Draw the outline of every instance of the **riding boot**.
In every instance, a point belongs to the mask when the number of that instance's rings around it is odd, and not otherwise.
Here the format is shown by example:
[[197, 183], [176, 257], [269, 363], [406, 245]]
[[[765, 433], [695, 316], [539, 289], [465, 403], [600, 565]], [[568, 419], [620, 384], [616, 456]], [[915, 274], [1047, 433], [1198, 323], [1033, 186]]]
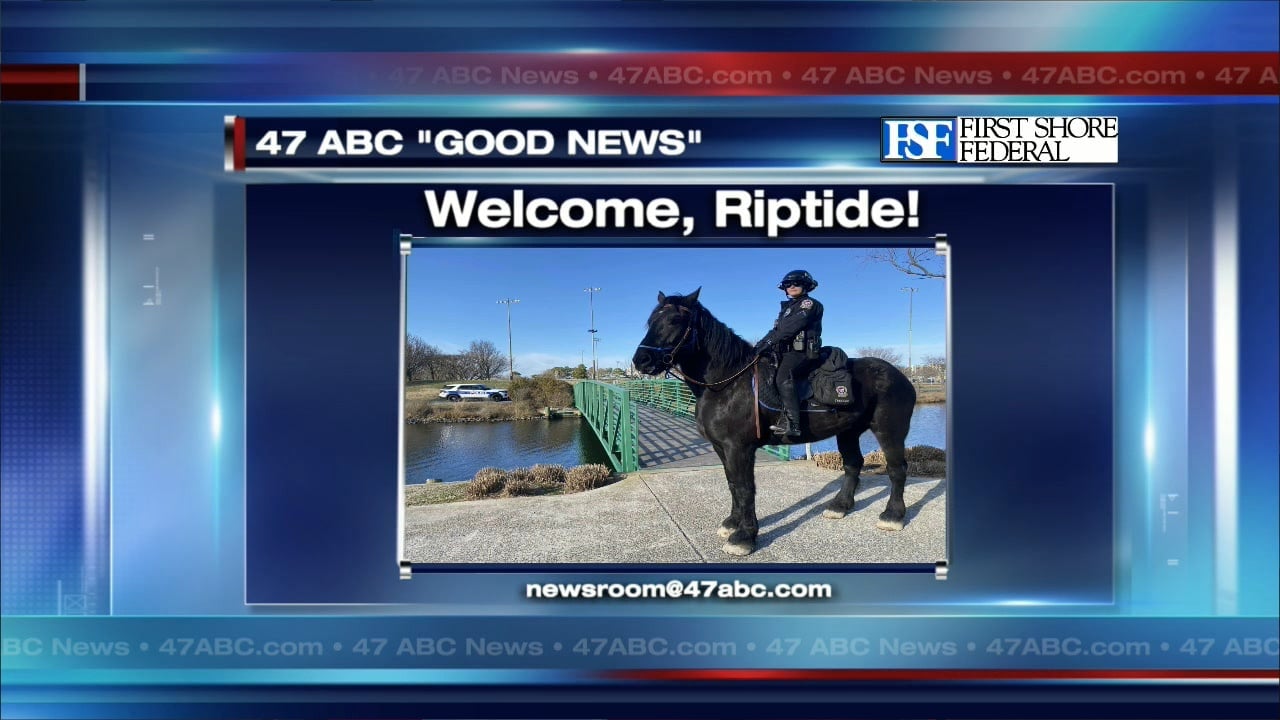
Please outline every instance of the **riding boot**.
[[779, 418], [778, 422], [770, 426], [771, 430], [778, 434], [796, 438], [802, 434], [799, 425], [800, 412], [799, 403], [795, 390], [794, 381], [779, 381], [778, 388], [785, 408]]

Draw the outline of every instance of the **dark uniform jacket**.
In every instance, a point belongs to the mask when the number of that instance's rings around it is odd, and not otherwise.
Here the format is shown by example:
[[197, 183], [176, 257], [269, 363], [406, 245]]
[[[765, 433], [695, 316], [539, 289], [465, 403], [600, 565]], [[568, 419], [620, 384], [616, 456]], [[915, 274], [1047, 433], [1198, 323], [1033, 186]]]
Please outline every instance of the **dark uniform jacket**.
[[764, 346], [777, 345], [780, 352], [803, 352], [811, 358], [818, 358], [821, 339], [823, 307], [821, 303], [806, 294], [781, 302], [780, 313], [772, 329], [760, 343]]

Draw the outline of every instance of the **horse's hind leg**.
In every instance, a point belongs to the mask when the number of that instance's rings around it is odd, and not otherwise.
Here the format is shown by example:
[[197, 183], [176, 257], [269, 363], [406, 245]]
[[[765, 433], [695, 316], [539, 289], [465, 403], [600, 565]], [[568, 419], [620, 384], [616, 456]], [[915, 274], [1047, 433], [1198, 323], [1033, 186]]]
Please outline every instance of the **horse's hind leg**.
[[844, 472], [840, 478], [842, 482], [841, 488], [823, 512], [823, 517], [833, 519], [843, 518], [854, 509], [856, 493], [858, 489], [864, 460], [859, 441], [861, 435], [865, 428], [850, 428], [837, 435], [837, 447], [841, 455]]
[[[905, 437], [907, 433], [906, 423], [880, 423], [878, 430], [874, 422], [872, 429], [877, 438], [885, 457], [890, 481], [890, 495], [885, 511], [880, 514], [876, 527], [887, 530], [900, 530], [904, 527], [906, 511], [904, 495], [907, 473], [907, 462], [905, 456]], [[893, 430], [886, 430], [885, 425], [893, 425]]]

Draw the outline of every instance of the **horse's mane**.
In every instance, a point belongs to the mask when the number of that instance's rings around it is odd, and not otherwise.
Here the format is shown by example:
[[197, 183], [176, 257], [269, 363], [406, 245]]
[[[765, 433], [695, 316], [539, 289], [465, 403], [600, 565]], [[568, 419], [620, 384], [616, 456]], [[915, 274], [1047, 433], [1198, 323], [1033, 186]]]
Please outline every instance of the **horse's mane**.
[[693, 311], [700, 342], [708, 356], [710, 367], [731, 372], [736, 371], [744, 367], [754, 359], [754, 347], [711, 313], [697, 299], [689, 306], [686, 296], [667, 296], [666, 302], [681, 305]]

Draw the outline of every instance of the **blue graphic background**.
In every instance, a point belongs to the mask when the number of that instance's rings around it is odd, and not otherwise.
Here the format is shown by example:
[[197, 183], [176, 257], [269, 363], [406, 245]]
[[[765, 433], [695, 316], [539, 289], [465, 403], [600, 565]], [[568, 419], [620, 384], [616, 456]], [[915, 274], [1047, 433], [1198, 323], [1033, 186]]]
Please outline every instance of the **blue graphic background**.
[[[324, 76], [341, 68], [341, 55], [292, 83], [259, 84], [242, 72], [305, 51], [582, 50], [1277, 51], [1277, 8], [1269, 2], [1066, 3], [1050, 14], [1039, 3], [800, 3], [742, 12], [738, 4], [687, 3], [654, 10], [643, 4], [472, 4], [426, 9], [410, 3], [254, 4], [251, 17], [196, 11], [182, 4], [137, 2], [122, 10], [90, 3], [3, 3], [4, 62], [109, 63], [120, 74], [102, 79], [113, 100], [89, 104], [1, 104], [0, 339], [3, 636], [125, 641], [240, 633], [260, 641], [291, 639], [292, 622], [332, 623], [350, 633], [340, 643], [376, 634], [516, 632], [508, 623], [559, 634], [563, 624], [602, 622], [616, 634], [664, 634], [700, 640], [766, 626], [810, 641], [820, 633], [933, 633], [965, 642], [972, 623], [989, 623], [977, 637], [1042, 633], [1136, 637], [1154, 623], [1174, 652], [1142, 667], [1275, 668], [1275, 656], [1179, 653], [1188, 638], [1275, 637], [1278, 600], [1277, 337], [1277, 107], [1275, 98], [771, 98], [397, 97], [325, 95]], [[245, 184], [347, 181], [330, 174], [242, 177], [223, 174], [222, 117], [231, 114], [272, 116], [699, 117], [768, 122], [777, 130], [773, 143], [740, 146], [720, 169], [778, 182], [900, 182], [1115, 183], [1114, 487], [1111, 496], [1092, 498], [1100, 514], [1111, 508], [1112, 567], [1074, 567], [1072, 546], [1039, 560], [1085, 574], [1111, 572], [1115, 597], [1097, 603], [1076, 597], [973, 596], [961, 604], [876, 602], [856, 595], [822, 603], [588, 605], [523, 601], [521, 576], [481, 574], [433, 586], [410, 605], [260, 608], [245, 606], [246, 324]], [[279, 675], [261, 680], [184, 665], [165, 655], [126, 669], [110, 657], [41, 656], [40, 663], [6, 652], [3, 674], [5, 714], [100, 717], [123, 714], [121, 700], [158, 700], [155, 715], [183, 715], [200, 686], [363, 684], [392, 690], [366, 695], [365, 713], [426, 683], [483, 685], [492, 697], [547, 700], [557, 687], [591, 682], [592, 657], [542, 657], [534, 670], [332, 671], [293, 659], [272, 659]], [[909, 168], [910, 177], [879, 174], [878, 135], [839, 127], [872, 127], [881, 115], [1102, 114], [1119, 116], [1121, 165], [1113, 168]], [[86, 368], [85, 308], [104, 308], [109, 363]], [[1164, 688], [1143, 702], [1218, 717], [1191, 688]], [[84, 437], [109, 439], [103, 486], [86, 487]], [[85, 413], [87, 377], [110, 388], [106, 424], [96, 424]], [[1237, 397], [1237, 434], [1218, 435], [1214, 409], [1224, 395]], [[450, 182], [520, 182], [527, 176], [480, 170], [450, 174]], [[219, 714], [243, 714], [281, 701], [262, 688]], [[1235, 278], [1215, 278], [1215, 261], [1233, 242], [1240, 260]], [[987, 533], [1017, 545], [1024, 535], [979, 512]], [[977, 665], [964, 655], [916, 658], [921, 667]], [[85, 256], [85, 226], [99, 219], [104, 246]], [[87, 286], [88, 258], [106, 263], [106, 287]], [[750, 686], [735, 686], [739, 698], [760, 699], [759, 710], [786, 714]], [[808, 117], [831, 123], [832, 131], [810, 136], [795, 129]], [[707, 659], [708, 666], [782, 665], [773, 655], [760, 661]], [[165, 291], [161, 305], [144, 305], [157, 268]], [[1069, 446], [1057, 460], [1068, 467], [1094, 459]], [[1236, 460], [1235, 483], [1219, 483], [1219, 459]], [[586, 173], [557, 171], [555, 183], [600, 182]], [[355, 705], [317, 704], [312, 712], [360, 714]], [[1214, 339], [1228, 325], [1239, 339], [1225, 354]], [[1004, 655], [1001, 667], [1060, 665]], [[1225, 358], [1238, 379], [1228, 388], [1215, 379]], [[849, 659], [808, 657], [794, 664], [845, 666]], [[671, 667], [672, 658], [639, 658], [636, 667]], [[193, 65], [205, 69], [203, 84], [182, 77]], [[465, 702], [436, 695], [442, 713]], [[368, 172], [361, 181], [406, 180]], [[75, 612], [98, 617], [25, 618]], [[1045, 225], [1076, 213], [1064, 206]], [[183, 102], [212, 94], [224, 103]]]

